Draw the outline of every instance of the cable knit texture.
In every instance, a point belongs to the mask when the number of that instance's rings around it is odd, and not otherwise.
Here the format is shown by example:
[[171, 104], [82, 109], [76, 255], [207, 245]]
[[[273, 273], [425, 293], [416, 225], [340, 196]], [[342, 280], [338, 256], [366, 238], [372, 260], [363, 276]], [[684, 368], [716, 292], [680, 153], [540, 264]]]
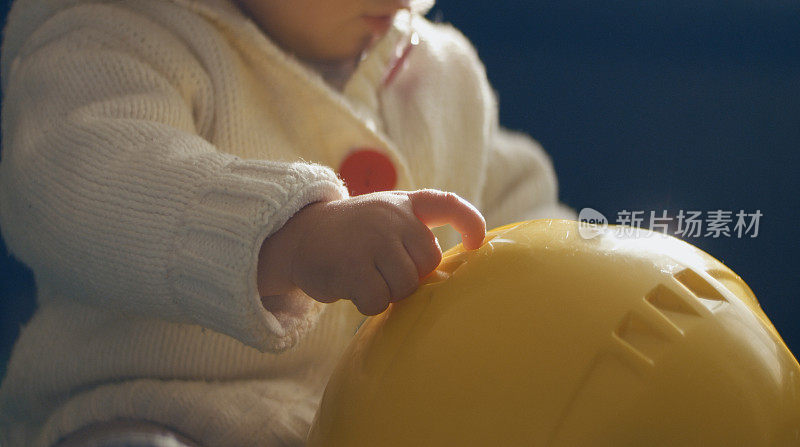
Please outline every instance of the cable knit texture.
[[[556, 181], [548, 158], [533, 140], [498, 128], [495, 100], [476, 53], [465, 38], [452, 27], [428, 23], [417, 13], [399, 13], [391, 30], [363, 58], [340, 93], [316, 73], [277, 47], [228, 0], [17, 0], [10, 11], [2, 48], [2, 161], [0, 165], [0, 228], [11, 253], [33, 269], [37, 286], [38, 309], [19, 337], [0, 391], [0, 442], [4, 447], [49, 446], [65, 434], [97, 421], [128, 418], [158, 422], [208, 446], [302, 445], [328, 375], [361, 319], [348, 301], [327, 305], [296, 296], [273, 309], [264, 309], [257, 291], [255, 272], [260, 244], [306, 204], [345, 197], [348, 193], [334, 171], [351, 150], [367, 147], [385, 153], [398, 171], [398, 189], [438, 188], [459, 193], [484, 211], [489, 227], [516, 220], [571, 215], [557, 202]], [[443, 247], [457, 241], [452, 232], [438, 231]]]

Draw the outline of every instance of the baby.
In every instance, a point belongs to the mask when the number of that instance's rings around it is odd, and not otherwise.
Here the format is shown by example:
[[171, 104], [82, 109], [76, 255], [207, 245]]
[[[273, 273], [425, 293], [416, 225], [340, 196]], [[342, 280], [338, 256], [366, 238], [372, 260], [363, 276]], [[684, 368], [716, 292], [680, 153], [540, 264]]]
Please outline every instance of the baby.
[[557, 203], [555, 176], [546, 154], [529, 138], [498, 127], [495, 99], [475, 51], [455, 28], [426, 21], [422, 15], [431, 5], [398, 0], [16, 0], [9, 15], [2, 50], [3, 156], [0, 166], [0, 226], [9, 250], [35, 272], [38, 309], [17, 340], [0, 393], [0, 444], [6, 447], [35, 446], [123, 445], [144, 438], [153, 446], [164, 440], [208, 447], [302, 445], [330, 371], [364, 315], [380, 314], [391, 303], [410, 295], [441, 260], [441, 248], [457, 241], [452, 232], [429, 229], [450, 223], [468, 248], [479, 248], [488, 226], [539, 217], [572, 217], [571, 211]]

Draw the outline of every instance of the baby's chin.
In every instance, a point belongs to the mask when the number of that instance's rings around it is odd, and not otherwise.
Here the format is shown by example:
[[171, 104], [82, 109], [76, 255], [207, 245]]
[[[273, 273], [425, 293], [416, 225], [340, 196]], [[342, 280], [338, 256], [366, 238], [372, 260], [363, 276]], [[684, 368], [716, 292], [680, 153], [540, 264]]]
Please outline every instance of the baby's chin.
[[297, 54], [303, 59], [316, 62], [333, 64], [338, 63], [348, 63], [361, 58], [385, 33], [375, 33], [365, 34], [356, 38], [349, 39], [349, 41], [341, 41], [334, 44], [328, 42], [315, 48], [311, 49], [304, 54]]

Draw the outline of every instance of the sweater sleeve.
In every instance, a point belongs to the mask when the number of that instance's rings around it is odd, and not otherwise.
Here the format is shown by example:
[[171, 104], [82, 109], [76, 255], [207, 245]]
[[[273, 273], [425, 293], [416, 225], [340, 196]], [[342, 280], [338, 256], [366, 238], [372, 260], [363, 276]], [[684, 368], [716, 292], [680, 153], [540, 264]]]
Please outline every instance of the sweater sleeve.
[[[147, 21], [114, 23], [119, 11], [93, 11], [89, 14], [68, 10], [42, 24], [26, 42], [5, 73], [6, 96], [3, 106], [3, 152], [0, 167], [0, 227], [10, 252], [33, 269], [41, 296], [51, 299], [67, 299], [110, 310], [199, 325], [229, 335], [264, 352], [290, 348], [313, 322], [321, 306], [308, 298], [286, 298], [305, 302], [284, 303], [274, 313], [263, 308], [256, 286], [257, 255], [262, 242], [307, 203], [344, 197], [347, 192], [331, 169], [310, 163], [286, 163], [242, 159], [221, 152], [197, 133], [203, 109], [198, 102], [207, 101], [208, 79], [189, 51], [171, 42], [160, 48], [145, 47], [144, 36], [165, 32]], [[165, 70], [164, 60], [175, 61], [175, 66]]]
[[486, 181], [482, 201], [488, 229], [509, 223], [540, 218], [554, 218], [575, 219], [575, 212], [558, 201], [557, 180], [550, 158], [536, 141], [526, 135], [499, 127], [490, 143]]

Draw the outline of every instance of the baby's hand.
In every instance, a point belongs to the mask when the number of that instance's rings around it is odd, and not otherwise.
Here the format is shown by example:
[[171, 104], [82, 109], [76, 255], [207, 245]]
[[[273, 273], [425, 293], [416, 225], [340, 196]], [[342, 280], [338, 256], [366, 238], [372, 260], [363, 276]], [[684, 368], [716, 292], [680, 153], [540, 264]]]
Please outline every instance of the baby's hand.
[[286, 294], [295, 286], [319, 302], [332, 302], [342, 298], [351, 299], [362, 314], [374, 315], [384, 311], [390, 303], [406, 297], [417, 289], [420, 279], [435, 269], [441, 259], [441, 250], [430, 228], [450, 223], [461, 234], [466, 248], [474, 249], [480, 246], [485, 235], [485, 222], [478, 210], [457, 195], [436, 190], [422, 190], [413, 192], [381, 192], [335, 201], [310, 204], [297, 213], [277, 232], [265, 241], [259, 256], [259, 290], [262, 296]]

